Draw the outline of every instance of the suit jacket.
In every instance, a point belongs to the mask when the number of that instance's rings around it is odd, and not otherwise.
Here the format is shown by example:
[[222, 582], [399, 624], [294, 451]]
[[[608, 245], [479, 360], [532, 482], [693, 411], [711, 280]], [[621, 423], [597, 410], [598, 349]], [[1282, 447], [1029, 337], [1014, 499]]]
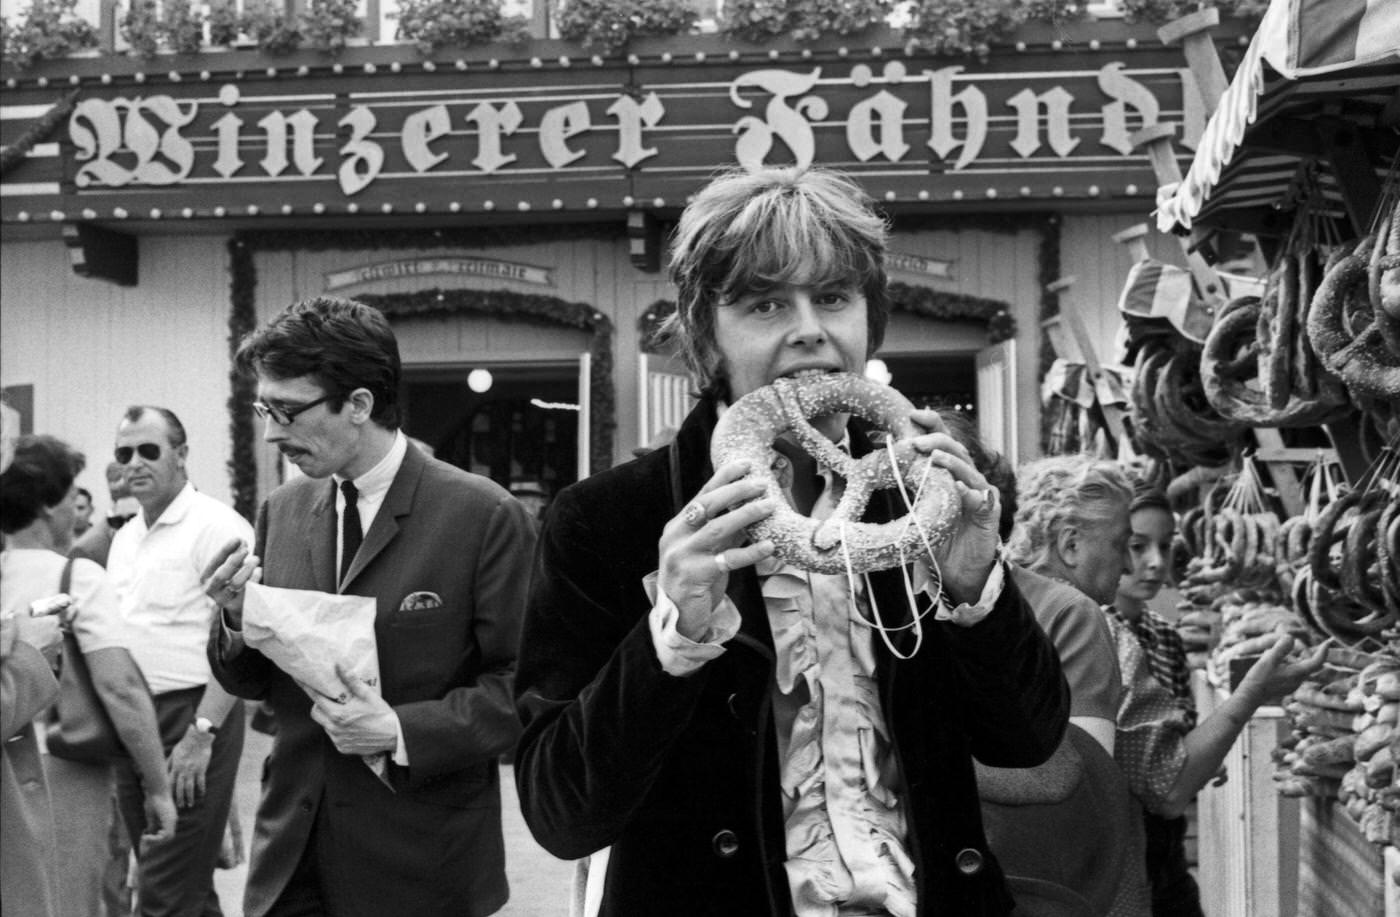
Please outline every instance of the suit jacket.
[[[742, 617], [741, 629], [722, 655], [686, 678], [671, 677], [660, 668], [648, 627], [650, 606], [641, 580], [657, 568], [660, 530], [712, 474], [708, 452], [715, 405], [704, 400], [687, 418], [673, 445], [572, 486], [560, 493], [546, 519], [522, 640], [515, 695], [525, 728], [516, 756], [516, 778], [524, 816], [539, 843], [560, 858], [577, 858], [612, 845], [601, 913], [613, 917], [791, 914], [792, 904], [784, 867], [785, 839], [771, 707], [775, 653], [759, 580], [751, 568], [731, 574], [728, 590]], [[915, 859], [920, 913], [978, 917], [1011, 911], [1002, 874], [984, 839], [971, 758], [1026, 767], [1048, 758], [1067, 726], [1068, 694], [1055, 652], [1009, 578], [997, 606], [981, 623], [965, 628], [924, 618], [925, 643], [912, 661], [900, 662], [876, 639], [881, 698], [905, 780], [910, 855]], [[887, 621], [907, 606], [899, 570], [872, 575], [872, 588]], [[892, 507], [873, 503], [867, 519], [889, 518]], [[853, 429], [853, 451], [869, 450], [869, 443]]]
[[58, 868], [53, 810], [32, 720], [56, 699], [59, 686], [47, 661], [36, 648], [17, 640], [10, 654], [0, 660], [0, 913], [40, 917], [56, 913]]
[[[285, 887], [314, 829], [322, 890], [333, 915], [476, 916], [493, 913], [507, 900], [497, 757], [513, 748], [520, 729], [511, 704], [511, 679], [534, 542], [534, 526], [517, 500], [491, 481], [426, 457], [412, 444], [347, 574], [343, 592], [377, 598], [376, 635], [383, 695], [401, 722], [410, 767], [389, 766], [393, 792], [382, 784], [357, 756], [342, 755], [310, 716], [311, 701], [292, 680], [251, 647], [232, 655], [218, 622], [210, 638], [210, 660], [216, 678], [236, 696], [270, 701], [278, 727], [264, 775], [244, 905], [249, 917], [263, 915]], [[274, 490], [258, 515], [256, 552], [262, 560], [265, 585], [336, 592], [336, 516], [332, 481], [301, 478]]]

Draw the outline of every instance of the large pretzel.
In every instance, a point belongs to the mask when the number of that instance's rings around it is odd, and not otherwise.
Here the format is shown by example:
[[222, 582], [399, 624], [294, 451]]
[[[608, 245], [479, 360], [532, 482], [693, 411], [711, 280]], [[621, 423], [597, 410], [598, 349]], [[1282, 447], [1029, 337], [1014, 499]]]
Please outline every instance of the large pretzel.
[[[842, 373], [780, 379], [737, 400], [721, 417], [710, 440], [714, 467], [738, 460], [749, 463], [749, 477], [761, 481], [778, 509], [748, 530], [754, 540], [772, 539], [779, 557], [807, 571], [823, 573], [864, 572], [895, 567], [949, 538], [960, 512], [960, 501], [949, 473], [935, 465], [908, 440], [924, 432], [909, 419], [913, 406], [897, 391], [854, 374]], [[789, 430], [807, 452], [845, 479], [845, 491], [831, 516], [821, 522], [800, 514], [790, 505], [772, 471], [774, 441]], [[893, 445], [855, 460], [810, 425], [809, 418], [851, 412], [889, 432]], [[891, 450], [899, 467], [899, 477], [914, 506], [910, 514], [885, 524], [859, 522], [874, 491], [899, 486], [891, 466]]]

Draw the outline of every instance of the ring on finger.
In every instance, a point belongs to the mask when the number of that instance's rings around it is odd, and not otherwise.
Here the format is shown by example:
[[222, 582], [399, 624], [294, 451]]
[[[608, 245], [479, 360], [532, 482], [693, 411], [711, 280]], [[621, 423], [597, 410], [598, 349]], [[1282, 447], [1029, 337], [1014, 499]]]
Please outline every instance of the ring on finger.
[[731, 568], [727, 560], [723, 551], [717, 553], [713, 556], [713, 560], [717, 568], [723, 573], [727, 574], [731, 572]]
[[682, 518], [686, 524], [693, 528], [697, 529], [703, 526], [707, 520], [707, 512], [704, 506], [697, 501], [694, 501], [687, 505], [682, 512]]

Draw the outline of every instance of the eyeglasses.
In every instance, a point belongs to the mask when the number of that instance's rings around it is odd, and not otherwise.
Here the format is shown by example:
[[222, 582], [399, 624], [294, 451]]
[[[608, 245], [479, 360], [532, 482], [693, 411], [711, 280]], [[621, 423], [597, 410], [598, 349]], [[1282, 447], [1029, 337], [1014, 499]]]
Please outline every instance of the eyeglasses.
[[155, 461], [159, 459], [162, 451], [159, 445], [152, 443], [141, 443], [134, 447], [128, 446], [115, 447], [114, 456], [117, 463], [123, 465], [129, 464], [135, 454], [148, 461]]
[[285, 427], [291, 425], [298, 416], [312, 408], [330, 400], [336, 396], [328, 394], [316, 400], [297, 406], [289, 407], [257, 401], [253, 402], [252, 406], [256, 413], [264, 420], [270, 418], [279, 425]]

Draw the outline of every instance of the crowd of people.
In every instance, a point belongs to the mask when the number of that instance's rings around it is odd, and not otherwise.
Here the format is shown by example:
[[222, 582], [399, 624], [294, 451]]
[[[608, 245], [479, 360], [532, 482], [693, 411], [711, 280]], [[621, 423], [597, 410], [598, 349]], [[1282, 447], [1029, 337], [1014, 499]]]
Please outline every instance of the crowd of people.
[[[107, 475], [112, 511], [91, 525], [92, 497], [74, 486], [85, 459], [54, 436], [18, 437], [0, 479], [0, 643], [4, 726], [0, 910], [6, 915], [219, 915], [212, 879], [225, 839], [248, 702], [272, 722], [272, 750], [264, 765], [244, 902], [247, 917], [490, 915], [507, 902], [498, 761], [511, 754], [523, 818], [546, 851], [579, 863], [578, 885], [560, 915], [1026, 915], [1201, 915], [1183, 846], [1183, 809], [1213, 776], [1253, 710], [1322, 665], [1281, 637], [1217, 713], [1197, 723], [1180, 639], [1148, 605], [1167, 582], [1174, 518], [1166, 498], [1116, 463], [1083, 455], [1047, 457], [1014, 469], [961, 420], [915, 409], [913, 448], [948, 475], [958, 512], [951, 533], [905, 567], [857, 577], [808, 571], [747, 532], [777, 509], [744, 461], [711, 466], [711, 432], [730, 403], [783, 377], [861, 371], [882, 343], [888, 316], [885, 222], [853, 180], [822, 169], [769, 169], [721, 175], [687, 205], [673, 239], [671, 274], [679, 303], [667, 329], [693, 374], [700, 398], [669, 441], [561, 491], [540, 521], [505, 487], [432, 458], [399, 429], [399, 347], [382, 313], [353, 301], [321, 297], [293, 304], [241, 341], [235, 365], [255, 380], [265, 440], [302, 473], [267, 495], [253, 525], [188, 480], [186, 429], [167, 406], [134, 405], [118, 421]], [[62, 628], [70, 630], [125, 751], [112, 760], [74, 761], [48, 746]], [[310, 683], [268, 622], [330, 627], [359, 613], [373, 619], [372, 674], [344, 659], [321, 660], [326, 676]], [[833, 467], [780, 439], [769, 470], [801, 514], [830, 519], [847, 484]], [[842, 411], [813, 419], [814, 429], [855, 458], [881, 447], [879, 431]], [[867, 521], [896, 520], [906, 505], [888, 492], [865, 508]], [[130, 849], [137, 864], [134, 900], [110, 893]], [[57, 592], [73, 599], [58, 615], [30, 614]]]

